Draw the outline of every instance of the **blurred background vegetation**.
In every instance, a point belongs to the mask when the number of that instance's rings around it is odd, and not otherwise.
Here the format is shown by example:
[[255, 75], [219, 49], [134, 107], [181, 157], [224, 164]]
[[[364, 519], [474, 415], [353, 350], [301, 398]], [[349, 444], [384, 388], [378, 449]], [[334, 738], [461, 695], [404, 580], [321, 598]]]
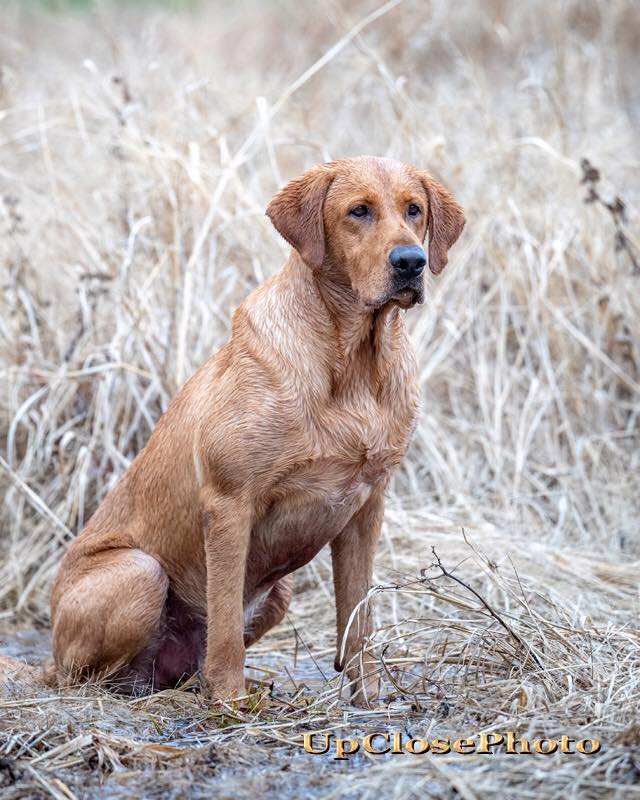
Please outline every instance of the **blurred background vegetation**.
[[[638, 606], [640, 563], [640, 234], [640, 20], [636, 0], [465, 0], [166, 2], [5, 2], [0, 9], [0, 619], [9, 648], [16, 627], [48, 629], [49, 589], [63, 551], [140, 450], [179, 386], [228, 337], [233, 311], [254, 287], [280, 267], [288, 251], [263, 212], [281, 184], [315, 162], [364, 153], [395, 157], [428, 169], [453, 192], [466, 210], [467, 225], [441, 277], [429, 281], [425, 305], [405, 314], [419, 360], [424, 409], [407, 458], [390, 487], [375, 580], [387, 586], [375, 616], [395, 682], [386, 684], [395, 727], [460, 733], [497, 729], [598, 735], [606, 742], [601, 759], [533, 762], [434, 762], [425, 756], [409, 770], [391, 765], [315, 778], [307, 760], [295, 775], [316, 793], [336, 778], [335, 796], [474, 797], [500, 791], [507, 796], [569, 796], [612, 797], [612, 785], [637, 786]], [[54, 774], [83, 797], [85, 781], [116, 780], [130, 774], [132, 796], [140, 796], [133, 772], [138, 760], [149, 768], [146, 797], [163, 781], [169, 797], [177, 772], [157, 770], [139, 742], [182, 743], [187, 760], [203, 741], [224, 747], [205, 706], [181, 692], [152, 708], [114, 703], [95, 713], [87, 741], [87, 705], [29, 706], [33, 717], [11, 703], [0, 710], [0, 755], [25, 753], [42, 780], [49, 780], [37, 753], [71, 743], [79, 760]], [[345, 723], [331, 666], [334, 637], [330, 560], [325, 550], [298, 574], [290, 618], [251, 653], [289, 705], [270, 710], [282, 736], [297, 735], [311, 703], [317, 723], [337, 729]], [[434, 558], [430, 546], [508, 622], [503, 628], [473, 594], [453, 581], [436, 591], [419, 576]], [[272, 786], [286, 787], [290, 743], [278, 739], [283, 758], [262, 754]], [[238, 756], [232, 737], [267, 735], [267, 716], [231, 727], [224, 763]], [[193, 767], [207, 794], [214, 758]], [[205, 731], [186, 743], [175, 719], [188, 704], [186, 731]], [[138, 739], [109, 738], [124, 720]], [[255, 794], [245, 763], [244, 794]], [[184, 792], [195, 786], [184, 766]], [[510, 631], [530, 648], [524, 654]]]
[[[0, 7], [14, 5], [30, 6], [56, 12], [64, 13], [76, 10], [95, 10], [99, 8], [118, 7], [124, 7], [137, 8], [142, 10], [157, 7], [182, 11], [194, 8], [208, 0], [0, 0]], [[219, 4], [221, 0], [213, 0], [214, 4]], [[278, 0], [267, 0], [271, 2], [278, 2]]]

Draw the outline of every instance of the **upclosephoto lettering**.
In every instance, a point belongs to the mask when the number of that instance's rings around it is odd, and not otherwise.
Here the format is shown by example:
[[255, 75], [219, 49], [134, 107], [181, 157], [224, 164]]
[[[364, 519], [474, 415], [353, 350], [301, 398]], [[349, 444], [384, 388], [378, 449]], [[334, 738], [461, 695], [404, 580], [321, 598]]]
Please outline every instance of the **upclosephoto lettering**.
[[412, 738], [402, 731], [390, 732], [378, 731], [369, 733], [361, 737], [339, 737], [332, 733], [320, 732], [303, 733], [304, 750], [312, 755], [333, 757], [334, 760], [344, 760], [361, 751], [371, 755], [445, 755], [449, 754], [468, 755], [491, 755], [498, 752], [513, 755], [549, 755], [553, 754], [590, 756], [599, 752], [602, 746], [599, 740], [590, 738], [578, 739], [569, 736], [526, 738], [513, 731], [484, 733], [463, 737], [437, 737], [432, 739]]

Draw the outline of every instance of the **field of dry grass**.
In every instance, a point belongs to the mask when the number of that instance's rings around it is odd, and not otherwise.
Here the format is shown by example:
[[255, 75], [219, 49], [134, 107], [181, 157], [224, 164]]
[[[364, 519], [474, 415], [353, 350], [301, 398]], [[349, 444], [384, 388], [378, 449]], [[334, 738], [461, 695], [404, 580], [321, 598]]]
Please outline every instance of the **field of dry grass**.
[[[0, 651], [40, 665], [48, 655], [48, 591], [63, 551], [141, 447], [180, 383], [227, 338], [231, 314], [247, 293], [282, 263], [286, 250], [263, 212], [277, 187], [312, 163], [362, 153], [394, 156], [431, 170], [465, 206], [468, 224], [443, 275], [430, 281], [427, 303], [406, 315], [421, 365], [424, 412], [407, 461], [393, 480], [371, 596], [386, 692], [378, 710], [363, 713], [340, 699], [341, 677], [333, 671], [334, 617], [329, 556], [324, 551], [297, 575], [296, 596], [286, 621], [247, 653], [255, 682], [254, 707], [220, 714], [190, 688], [132, 700], [90, 687], [56, 694], [11, 671], [0, 677], [0, 791], [3, 797], [433, 797], [623, 797], [640, 795], [640, 602], [640, 136], [640, 16], [634, 0], [539, 0], [302, 2], [191, 3], [180, 11], [151, 4], [49, 13], [23, 2], [0, 4], [0, 489]], [[304, 753], [301, 733], [323, 730], [347, 737], [385, 729], [430, 738], [512, 730], [526, 736], [597, 738], [603, 742], [598, 755], [353, 756], [346, 762]], [[584, 183], [584, 157], [600, 171]]]

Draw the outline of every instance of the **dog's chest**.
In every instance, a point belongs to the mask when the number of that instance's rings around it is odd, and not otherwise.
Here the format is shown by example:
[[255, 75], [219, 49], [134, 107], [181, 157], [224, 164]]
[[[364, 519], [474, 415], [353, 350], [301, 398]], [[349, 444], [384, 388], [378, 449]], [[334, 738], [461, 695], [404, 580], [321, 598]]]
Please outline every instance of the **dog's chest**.
[[374, 492], [384, 489], [392, 471], [405, 455], [414, 422], [416, 403], [407, 401], [395, 409], [383, 405], [369, 394], [354, 397], [326, 408], [322, 414], [317, 416], [300, 458], [278, 480], [265, 499], [265, 510], [254, 527], [250, 557], [255, 585], [269, 583], [307, 563], [325, 545], [338, 535]]
[[382, 403], [370, 392], [361, 391], [332, 404], [328, 404], [316, 418], [308, 433], [307, 458], [293, 467], [288, 477], [300, 492], [326, 499], [327, 504], [356, 502], [380, 483], [385, 483], [391, 472], [401, 461], [405, 454], [413, 426], [414, 410], [408, 403], [401, 404], [394, 410], [389, 403]]

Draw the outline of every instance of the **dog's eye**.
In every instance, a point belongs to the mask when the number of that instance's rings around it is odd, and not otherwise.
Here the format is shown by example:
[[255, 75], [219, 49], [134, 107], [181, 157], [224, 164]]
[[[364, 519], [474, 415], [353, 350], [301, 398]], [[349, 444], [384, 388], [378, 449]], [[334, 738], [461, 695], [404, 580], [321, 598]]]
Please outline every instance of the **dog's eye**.
[[367, 205], [361, 204], [351, 209], [349, 213], [352, 216], [356, 218], [364, 218], [369, 213], [369, 209]]
[[418, 217], [421, 213], [421, 209], [417, 204], [411, 203], [407, 209], [407, 213], [409, 217]]

